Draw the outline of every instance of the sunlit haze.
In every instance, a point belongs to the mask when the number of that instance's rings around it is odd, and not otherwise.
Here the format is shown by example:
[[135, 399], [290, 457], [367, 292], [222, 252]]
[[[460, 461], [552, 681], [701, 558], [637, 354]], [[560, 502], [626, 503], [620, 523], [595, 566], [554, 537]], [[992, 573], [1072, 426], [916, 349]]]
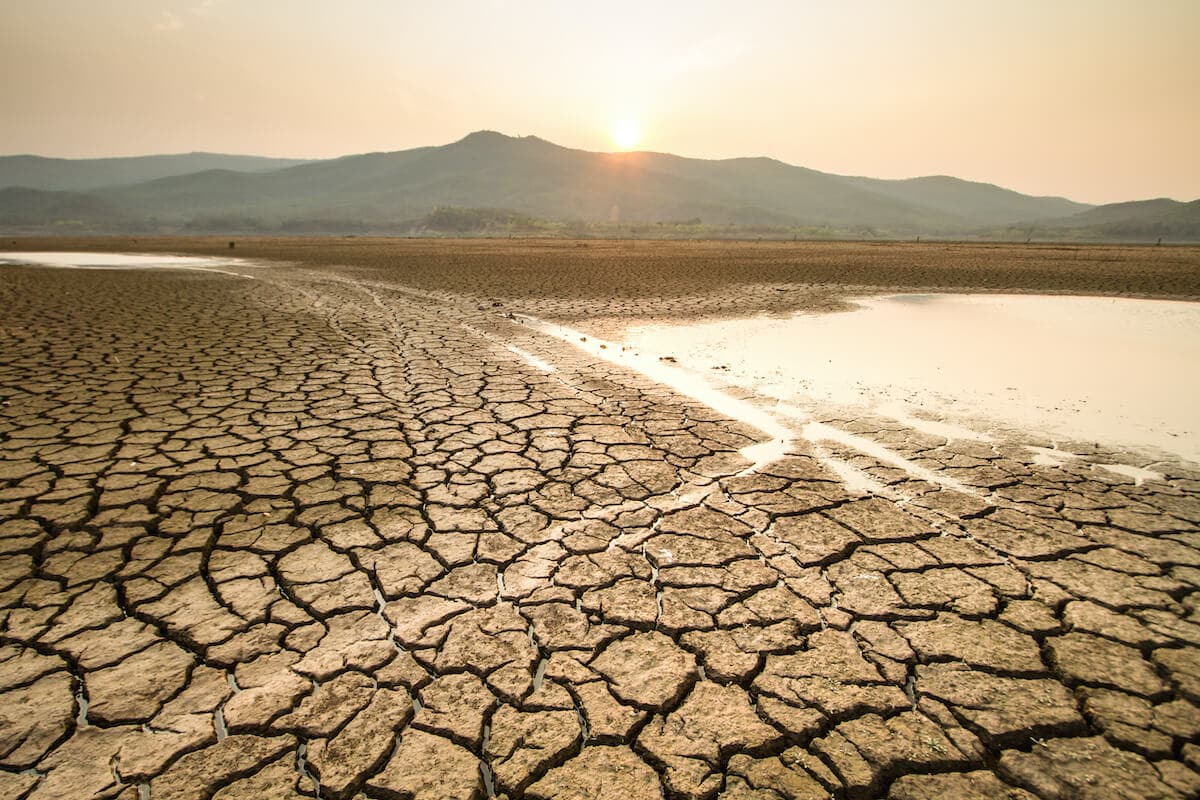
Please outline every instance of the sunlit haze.
[[639, 144], [641, 137], [640, 131], [636, 122], [629, 120], [623, 120], [618, 122], [614, 125], [612, 134], [614, 143], [619, 150], [631, 150]]
[[1200, 46], [1200, 3], [1195, 0], [1056, 0], [876, 2], [610, 2], [602, 3], [355, 0], [338, 4], [305, 0], [159, 0], [10, 2], [0, 4], [0, 153], [85, 157], [200, 151], [300, 157], [326, 157], [448, 143], [480, 128], [540, 137], [565, 146], [592, 150], [645, 149], [706, 158], [764, 155], [826, 172], [893, 178], [942, 173], [1092, 203], [1166, 196], [1186, 201], [1200, 197]]

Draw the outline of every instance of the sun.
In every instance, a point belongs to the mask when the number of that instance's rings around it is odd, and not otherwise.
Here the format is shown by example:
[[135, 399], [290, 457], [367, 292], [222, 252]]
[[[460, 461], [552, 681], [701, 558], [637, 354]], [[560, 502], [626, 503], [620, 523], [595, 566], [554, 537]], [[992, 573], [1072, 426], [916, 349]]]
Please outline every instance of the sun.
[[637, 123], [631, 120], [621, 120], [614, 124], [612, 130], [612, 135], [613, 141], [619, 150], [627, 151], [632, 149], [638, 144], [641, 137], [641, 133]]

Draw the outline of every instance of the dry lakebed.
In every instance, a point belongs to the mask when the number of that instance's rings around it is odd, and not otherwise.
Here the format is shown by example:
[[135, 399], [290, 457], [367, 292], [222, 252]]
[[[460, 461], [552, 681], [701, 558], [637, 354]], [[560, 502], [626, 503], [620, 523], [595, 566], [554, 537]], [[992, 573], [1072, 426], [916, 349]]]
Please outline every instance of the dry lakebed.
[[0, 242], [0, 799], [247, 800], [292, 798], [666, 800], [1186, 798], [1200, 796], [1200, 256], [1198, 248], [956, 244], [284, 239], [28, 239]]

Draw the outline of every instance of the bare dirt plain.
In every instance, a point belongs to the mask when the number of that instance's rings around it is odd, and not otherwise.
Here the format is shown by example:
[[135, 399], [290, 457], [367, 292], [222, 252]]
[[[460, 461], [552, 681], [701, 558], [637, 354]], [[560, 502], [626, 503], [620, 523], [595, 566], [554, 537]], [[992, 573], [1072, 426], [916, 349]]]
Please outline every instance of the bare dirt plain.
[[[804, 449], [749, 475], [739, 452], [761, 433], [505, 318], [513, 310], [605, 332], [633, 319], [836, 307], [843, 293], [894, 288], [1066, 292], [1200, 298], [1200, 250], [1180, 248], [1079, 248], [945, 245], [239, 240], [235, 255], [292, 263], [240, 268], [249, 278], [203, 272], [2, 269], [0, 292], [0, 798], [473, 798], [492, 794], [514, 798], [1187, 798], [1200, 790], [1200, 468], [1157, 461], [1163, 479], [1139, 483], [1093, 464], [1144, 461], [1098, 449], [1055, 467], [1035, 464], [1021, 444], [948, 441], [880, 420], [826, 418], [972, 490], [953, 492], [853, 452], [844, 454], [906, 500], [854, 494]], [[3, 241], [11, 249], [231, 254], [224, 240], [24, 240]], [[525, 350], [556, 368], [542, 372], [506, 346]]]

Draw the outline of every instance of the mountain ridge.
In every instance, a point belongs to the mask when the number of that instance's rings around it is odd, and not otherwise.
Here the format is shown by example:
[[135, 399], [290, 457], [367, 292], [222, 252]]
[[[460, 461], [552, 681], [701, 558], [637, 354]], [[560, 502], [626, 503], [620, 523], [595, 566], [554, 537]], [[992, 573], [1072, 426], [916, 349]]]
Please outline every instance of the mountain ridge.
[[186, 153], [140, 156], [73, 159], [48, 157], [29, 154], [0, 156], [0, 188], [17, 187], [65, 191], [86, 191], [152, 180], [156, 178], [201, 171], [214, 168], [227, 168], [242, 171], [263, 171], [304, 164], [307, 160], [194, 151]]
[[[133, 171], [202, 165], [206, 168], [70, 191], [88, 196], [52, 197], [62, 184], [81, 184], [60, 161], [49, 165], [43, 180], [26, 187], [52, 195], [16, 195], [4, 169], [15, 157], [0, 157], [0, 229], [69, 228], [92, 231], [113, 229], [294, 231], [308, 227], [321, 232], [437, 232], [425, 223], [436, 210], [446, 208], [503, 211], [489, 219], [541, 220], [544, 226], [618, 236], [621, 226], [689, 224], [697, 236], [719, 229], [759, 228], [805, 234], [857, 237], [957, 236], [1012, 237], [1037, 231], [1076, 231], [1093, 228], [1114, 235], [1149, 236], [1152, 230], [1166, 230], [1168, 236], [1200, 237], [1200, 221], [1193, 227], [1191, 207], [1140, 206], [1138, 200], [1088, 218], [1078, 216], [1100, 208], [1059, 197], [1034, 197], [992, 184], [939, 175], [896, 180], [836, 175], [762, 156], [703, 160], [650, 151], [596, 152], [565, 147], [534, 136], [515, 137], [483, 129], [448, 144], [308, 161], [208, 154], [117, 159]], [[1156, 225], [1154, 216], [1170, 215], [1171, 223]]]

